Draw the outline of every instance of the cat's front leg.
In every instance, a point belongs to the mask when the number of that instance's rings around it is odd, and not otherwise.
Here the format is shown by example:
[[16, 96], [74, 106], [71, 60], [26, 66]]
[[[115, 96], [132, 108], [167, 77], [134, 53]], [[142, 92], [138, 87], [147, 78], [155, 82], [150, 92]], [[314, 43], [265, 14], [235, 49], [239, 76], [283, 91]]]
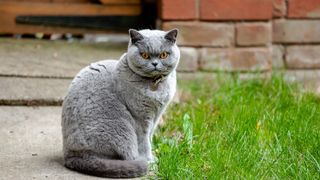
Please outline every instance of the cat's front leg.
[[148, 147], [146, 155], [147, 159], [147, 162], [150, 163], [155, 163], [157, 160], [155, 156], [153, 155], [152, 150], [152, 145], [150, 140], [148, 140], [148, 145], [149, 149]]
[[138, 141], [139, 147], [138, 146], [139, 154], [139, 159], [142, 159], [148, 161], [149, 163], [153, 163], [156, 160], [152, 153], [152, 147], [150, 139], [149, 133], [143, 133], [145, 134], [141, 134], [140, 137]]

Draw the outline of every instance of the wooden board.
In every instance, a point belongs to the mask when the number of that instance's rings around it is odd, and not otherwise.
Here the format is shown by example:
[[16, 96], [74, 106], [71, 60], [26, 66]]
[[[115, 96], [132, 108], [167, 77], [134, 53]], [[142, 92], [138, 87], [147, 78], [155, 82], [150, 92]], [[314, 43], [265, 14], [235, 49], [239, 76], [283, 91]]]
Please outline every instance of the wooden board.
[[[43, 2], [58, 3], [91, 3], [94, 1], [90, 0], [0, 0], [0, 1], [5, 2], [40, 2], [45, 3]], [[109, 4], [107, 5], [114, 4], [121, 4], [125, 5], [132, 4], [140, 4], [141, 0], [96, 0], [96, 2], [103, 4]]]
[[[15, 34], [22, 33], [34, 33], [38, 32], [49, 33], [57, 32], [58, 33], [73, 33], [80, 34], [88, 32], [88, 30], [84, 28], [76, 28], [54, 27], [32, 25], [20, 24], [16, 24], [16, 17], [24, 15], [38, 15], [69, 16], [67, 15], [76, 16], [107, 16], [111, 15], [130, 16], [135, 16], [140, 15], [141, 11], [141, 6], [137, 4], [138, 5], [103, 5], [93, 4], [77, 3], [79, 4], [72, 3], [68, 4], [62, 3], [40, 3], [34, 2], [30, 3], [26, 2], [5, 2], [0, 0], [0, 25], [0, 33], [11, 33]], [[98, 33], [107, 31], [97, 30], [90, 30], [90, 32], [96, 32]]]
[[96, 16], [101, 15], [138, 15], [141, 13], [141, 9], [140, 5], [111, 5], [105, 6], [107, 5], [85, 4], [78, 4], [72, 3], [68, 4], [56, 3], [38, 3], [16, 2], [0, 2], [0, 14], [2, 15], [6, 14], [23, 15], [74, 15], [72, 16], [81, 15], [92, 15]]
[[103, 4], [127, 4], [125, 5], [132, 4], [140, 4], [141, 1], [139, 0], [98, 0]]
[[89, 0], [0, 0], [0, 2], [27, 2], [32, 3], [30, 2], [46, 3], [46, 2], [51, 3], [90, 3], [93, 1]]
[[115, 30], [120, 31], [127, 32], [129, 28], [136, 28], [138, 29], [144, 27], [149, 27], [142, 23], [146, 22], [141, 20], [141, 18], [137, 16], [18, 16], [15, 21], [19, 24], [37, 25], [48, 26], [62, 27], [83, 28], [93, 29], [110, 30]]
[[89, 3], [93, 1], [90, 0], [50, 0], [51, 3]]
[[40, 2], [44, 3], [47, 2], [51, 2], [51, 0], [0, 0], [0, 2], [30, 2], [28, 3], [35, 2]]

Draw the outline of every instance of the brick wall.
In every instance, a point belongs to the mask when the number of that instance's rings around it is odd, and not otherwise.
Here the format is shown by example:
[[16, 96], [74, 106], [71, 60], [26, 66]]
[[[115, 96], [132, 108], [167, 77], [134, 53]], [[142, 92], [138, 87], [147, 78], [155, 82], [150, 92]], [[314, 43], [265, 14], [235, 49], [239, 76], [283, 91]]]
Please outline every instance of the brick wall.
[[243, 72], [262, 71], [269, 72], [273, 69], [285, 69], [287, 75], [291, 78], [306, 81], [310, 77], [316, 81], [312, 83], [320, 86], [320, 0], [161, 0], [159, 4], [159, 16], [162, 28], [166, 30], [177, 27], [180, 31], [178, 42], [181, 48], [182, 58], [178, 70], [191, 72], [200, 71], [239, 71]]

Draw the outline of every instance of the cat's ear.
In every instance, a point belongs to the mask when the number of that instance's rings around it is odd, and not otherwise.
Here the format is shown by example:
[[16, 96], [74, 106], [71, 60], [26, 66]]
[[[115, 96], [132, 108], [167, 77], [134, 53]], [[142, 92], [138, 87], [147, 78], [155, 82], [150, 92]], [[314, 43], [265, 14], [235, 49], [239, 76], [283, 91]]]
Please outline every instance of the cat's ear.
[[129, 29], [129, 33], [131, 40], [132, 44], [134, 44], [138, 41], [142, 40], [143, 38], [143, 37], [137, 30], [133, 29]]
[[176, 40], [178, 33], [178, 29], [174, 28], [176, 29], [173, 29], [167, 32], [165, 36], [165, 39], [169, 40], [170, 42], [175, 43], [176, 41]]

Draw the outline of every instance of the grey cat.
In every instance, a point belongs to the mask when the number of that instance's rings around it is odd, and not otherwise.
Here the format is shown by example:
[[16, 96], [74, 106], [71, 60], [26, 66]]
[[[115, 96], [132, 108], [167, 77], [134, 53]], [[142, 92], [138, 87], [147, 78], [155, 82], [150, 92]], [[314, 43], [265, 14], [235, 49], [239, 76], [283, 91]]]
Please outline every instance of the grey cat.
[[129, 29], [130, 38], [127, 53], [123, 54], [119, 61], [107, 60], [94, 63], [80, 71], [71, 84], [67, 95], [63, 103], [62, 118], [63, 147], [65, 164], [67, 168], [88, 174], [105, 177], [137, 177], [145, 175], [148, 170], [148, 162], [156, 161], [151, 150], [151, 139], [160, 117], [175, 94], [176, 88], [176, 68], [180, 58], [180, 52], [176, 44], [177, 28], [167, 32], [156, 30], [144, 30], [138, 31]]

